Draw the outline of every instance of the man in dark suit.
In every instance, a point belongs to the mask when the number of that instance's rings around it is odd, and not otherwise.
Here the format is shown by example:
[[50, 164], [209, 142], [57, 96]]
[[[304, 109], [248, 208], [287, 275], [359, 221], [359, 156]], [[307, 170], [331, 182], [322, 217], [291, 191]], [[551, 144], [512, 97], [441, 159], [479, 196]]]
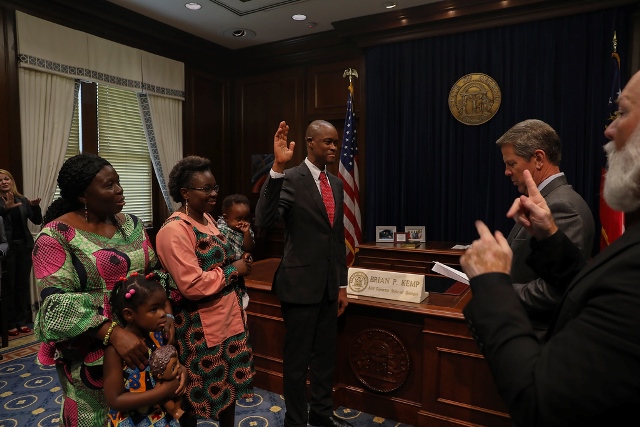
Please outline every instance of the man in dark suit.
[[606, 146], [608, 170], [605, 180], [604, 198], [612, 208], [625, 212], [626, 228], [624, 234], [589, 262], [582, 257], [579, 250], [555, 224], [551, 213], [528, 171], [524, 171], [528, 193], [515, 201], [507, 215], [513, 218], [533, 235], [528, 263], [563, 295], [543, 343], [538, 340], [522, 305], [513, 291], [510, 277], [511, 251], [505, 238], [497, 231], [494, 236], [482, 222], [475, 223], [480, 236], [461, 258], [461, 264], [470, 281], [473, 297], [464, 310], [470, 330], [488, 362], [499, 390], [516, 426], [624, 425], [628, 419], [635, 419], [640, 402], [640, 151], [640, 73], [636, 73], [619, 96], [619, 115], [604, 133], [611, 141]]
[[[273, 289], [281, 303], [285, 330], [283, 370], [286, 411], [284, 426], [289, 427], [301, 427], [310, 424], [316, 426], [351, 426], [347, 422], [333, 415], [332, 387], [337, 348], [337, 317], [343, 313], [348, 303], [346, 294], [347, 272], [343, 217], [343, 186], [340, 179], [326, 171], [326, 165], [337, 161], [338, 134], [334, 126], [325, 121], [318, 120], [311, 123], [306, 130], [307, 158], [300, 165], [285, 170], [285, 165], [293, 156], [295, 141], [288, 142], [288, 126], [282, 121], [274, 137], [274, 164], [262, 188], [256, 208], [256, 226], [267, 229], [284, 219], [285, 239], [284, 254], [273, 280]], [[310, 377], [311, 401], [307, 415], [306, 386], [307, 371]]]
[[[521, 193], [527, 195], [527, 189], [523, 175], [524, 170], [528, 170], [551, 211], [556, 224], [581, 251], [585, 258], [590, 258], [595, 232], [594, 220], [590, 209], [582, 197], [569, 185], [565, 176], [560, 170], [561, 152], [561, 140], [553, 128], [543, 121], [531, 119], [516, 124], [497, 140], [496, 144], [500, 147], [505, 165], [505, 174], [518, 188]], [[514, 287], [527, 311], [539, 336], [543, 337], [550, 323], [555, 309], [563, 296], [549, 285], [526, 264], [525, 260], [531, 252], [530, 245], [531, 237], [521, 225], [516, 223], [508, 236], [507, 240], [513, 253], [511, 272]]]

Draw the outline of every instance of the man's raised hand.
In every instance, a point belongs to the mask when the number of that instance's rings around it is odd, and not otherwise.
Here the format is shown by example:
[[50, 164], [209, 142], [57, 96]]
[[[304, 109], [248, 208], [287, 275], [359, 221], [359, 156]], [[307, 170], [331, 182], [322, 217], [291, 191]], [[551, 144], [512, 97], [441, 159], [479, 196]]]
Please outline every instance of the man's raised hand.
[[479, 239], [473, 241], [470, 248], [466, 250], [460, 259], [460, 263], [465, 273], [470, 279], [479, 275], [487, 273], [497, 272], [509, 274], [512, 261], [512, 252], [507, 241], [499, 230], [494, 235], [482, 221], [476, 221], [475, 225], [479, 235]]
[[554, 222], [549, 208], [544, 198], [538, 189], [529, 171], [525, 169], [524, 173], [525, 181], [527, 186], [528, 196], [523, 195], [516, 199], [507, 213], [507, 217], [512, 218], [524, 228], [530, 234], [538, 240], [544, 239], [554, 234], [558, 229]]
[[280, 173], [284, 172], [285, 165], [293, 156], [294, 148], [296, 143], [293, 141], [288, 142], [288, 135], [289, 127], [284, 120], [279, 125], [279, 126], [274, 136], [274, 160], [273, 171]]

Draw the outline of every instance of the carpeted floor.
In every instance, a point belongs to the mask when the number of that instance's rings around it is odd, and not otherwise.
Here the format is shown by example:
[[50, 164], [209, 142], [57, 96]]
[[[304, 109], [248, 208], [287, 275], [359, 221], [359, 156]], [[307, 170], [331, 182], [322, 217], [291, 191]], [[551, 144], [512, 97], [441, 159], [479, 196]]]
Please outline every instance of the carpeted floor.
[[[0, 349], [3, 358], [0, 362], [0, 427], [51, 427], [59, 425], [59, 410], [62, 397], [62, 393], [54, 367], [42, 367], [34, 362], [39, 343], [35, 342], [33, 334], [22, 334], [17, 337], [10, 338], [9, 347]], [[282, 396], [262, 389], [255, 389], [255, 398], [238, 401], [236, 408], [236, 421], [238, 427], [278, 427], [283, 425], [285, 406]], [[349, 421], [356, 427], [412, 427], [397, 422], [346, 408], [341, 407], [334, 411], [336, 415]], [[218, 427], [218, 422], [211, 420], [199, 420], [198, 427]]]

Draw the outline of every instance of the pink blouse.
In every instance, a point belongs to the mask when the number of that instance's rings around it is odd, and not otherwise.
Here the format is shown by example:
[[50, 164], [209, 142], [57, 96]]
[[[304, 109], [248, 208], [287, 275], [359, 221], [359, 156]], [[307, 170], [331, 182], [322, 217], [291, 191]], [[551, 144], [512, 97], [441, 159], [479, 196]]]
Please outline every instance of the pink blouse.
[[[170, 273], [183, 297], [195, 301], [216, 294], [231, 283], [220, 266], [213, 266], [209, 271], [203, 271], [199, 264], [196, 254], [196, 237], [193, 227], [210, 236], [223, 238], [210, 215], [205, 214], [208, 224], [203, 225], [193, 220], [184, 213], [176, 212], [171, 217], [179, 216], [182, 220], [169, 221], [158, 232], [156, 240], [156, 252], [164, 268]], [[198, 311], [203, 328], [207, 346], [212, 347], [222, 343], [225, 339], [238, 334], [244, 331], [244, 314], [236, 293], [232, 292], [219, 298], [209, 299], [204, 303], [198, 303]], [[215, 240], [211, 238], [213, 244], [217, 244]]]

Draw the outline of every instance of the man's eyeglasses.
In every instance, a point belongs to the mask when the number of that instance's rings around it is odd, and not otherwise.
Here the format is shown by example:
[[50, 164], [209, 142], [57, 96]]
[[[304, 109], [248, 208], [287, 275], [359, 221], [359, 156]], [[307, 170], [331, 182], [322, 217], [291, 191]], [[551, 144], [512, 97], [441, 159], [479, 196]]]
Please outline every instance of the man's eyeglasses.
[[185, 187], [188, 189], [201, 191], [207, 194], [214, 192], [218, 193], [220, 188], [218, 184], [217, 184], [212, 187], [206, 186], [208, 187]]

